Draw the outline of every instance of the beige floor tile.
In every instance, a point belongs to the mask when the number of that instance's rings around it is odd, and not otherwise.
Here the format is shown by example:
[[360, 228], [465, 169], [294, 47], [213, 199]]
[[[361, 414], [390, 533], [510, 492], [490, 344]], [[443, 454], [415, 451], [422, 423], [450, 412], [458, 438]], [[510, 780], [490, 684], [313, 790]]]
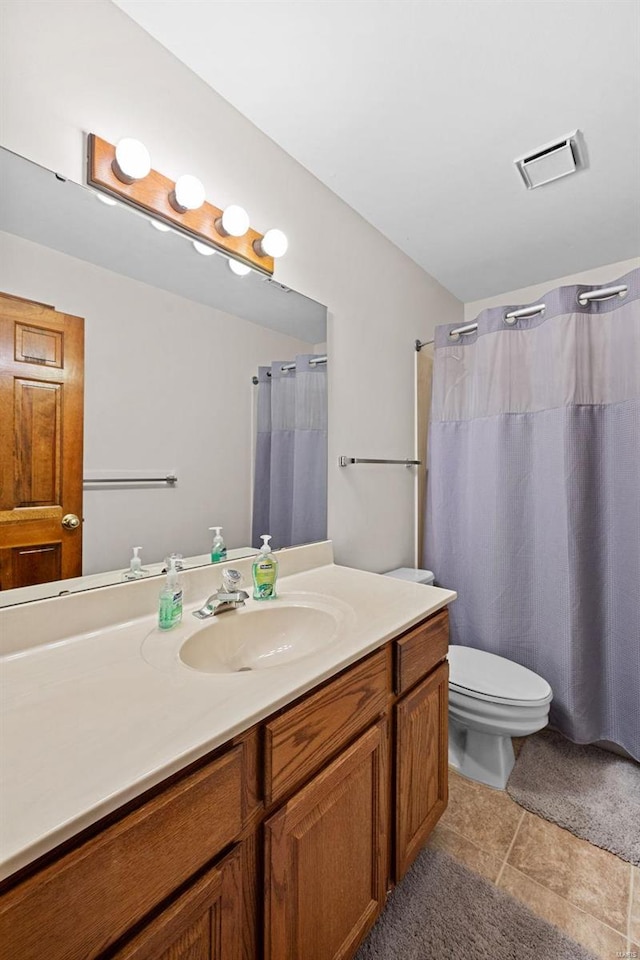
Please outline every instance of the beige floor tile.
[[482, 849], [472, 841], [456, 833], [447, 827], [439, 824], [432, 833], [429, 841], [429, 845], [447, 852], [466, 866], [490, 880], [494, 882], [499, 874], [502, 863], [500, 859]]
[[522, 809], [512, 801], [506, 792], [497, 790], [464, 778], [449, 770], [449, 805], [440, 822], [461, 836], [473, 842], [483, 850], [504, 860], [522, 815]]
[[629, 935], [631, 940], [640, 944], [640, 869], [632, 866], [633, 876], [633, 886], [631, 903], [630, 924]]
[[611, 854], [532, 814], [526, 812], [508, 858], [510, 865], [581, 909], [627, 936], [630, 865]]
[[592, 916], [580, 910], [545, 887], [506, 864], [500, 880], [499, 886], [525, 904], [538, 916], [555, 925], [579, 943], [586, 947], [605, 960], [614, 960], [616, 955], [623, 956], [628, 947], [626, 937], [607, 926]]

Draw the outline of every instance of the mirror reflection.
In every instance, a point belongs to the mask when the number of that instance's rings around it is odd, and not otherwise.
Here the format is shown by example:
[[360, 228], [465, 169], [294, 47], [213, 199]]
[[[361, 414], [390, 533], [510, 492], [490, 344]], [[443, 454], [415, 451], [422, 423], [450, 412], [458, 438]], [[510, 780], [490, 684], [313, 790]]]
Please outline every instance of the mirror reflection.
[[123, 580], [137, 546], [145, 573], [159, 573], [171, 552], [183, 555], [186, 566], [210, 561], [214, 526], [221, 526], [229, 558], [253, 553], [261, 534], [272, 533], [275, 548], [326, 537], [326, 308], [262, 275], [234, 276], [224, 256], [201, 256], [186, 236], [154, 229], [149, 219], [123, 206], [106, 206], [94, 192], [0, 149], [0, 301], [2, 308], [0, 361], [0, 605]]

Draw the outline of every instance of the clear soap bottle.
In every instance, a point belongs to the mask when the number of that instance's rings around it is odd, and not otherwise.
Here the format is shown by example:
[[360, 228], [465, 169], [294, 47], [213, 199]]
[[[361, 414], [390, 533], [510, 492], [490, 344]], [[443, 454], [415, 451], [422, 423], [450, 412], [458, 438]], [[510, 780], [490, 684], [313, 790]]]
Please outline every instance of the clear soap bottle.
[[142, 561], [139, 555], [139, 551], [143, 548], [140, 546], [136, 546], [132, 548], [133, 552], [130, 562], [130, 568], [124, 572], [124, 579], [129, 580], [135, 580], [144, 577], [148, 571], [142, 568]]

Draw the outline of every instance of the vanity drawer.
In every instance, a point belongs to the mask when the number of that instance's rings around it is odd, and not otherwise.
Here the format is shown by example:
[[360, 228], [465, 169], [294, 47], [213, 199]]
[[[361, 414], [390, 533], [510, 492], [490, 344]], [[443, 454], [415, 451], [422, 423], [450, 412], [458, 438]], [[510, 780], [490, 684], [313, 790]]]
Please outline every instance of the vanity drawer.
[[93, 838], [8, 892], [0, 903], [0, 938], [3, 960], [42, 960], [44, 950], [47, 960], [85, 960], [96, 957], [216, 855], [241, 832], [242, 747], [238, 746], [175, 784]]
[[283, 797], [318, 770], [326, 761], [363, 730], [385, 710], [389, 694], [389, 659], [387, 650], [380, 650], [344, 673], [318, 691], [265, 724], [265, 800], [269, 804]]
[[449, 622], [448, 611], [445, 609], [410, 631], [395, 642], [395, 693], [402, 694], [430, 672], [447, 655], [449, 636]]

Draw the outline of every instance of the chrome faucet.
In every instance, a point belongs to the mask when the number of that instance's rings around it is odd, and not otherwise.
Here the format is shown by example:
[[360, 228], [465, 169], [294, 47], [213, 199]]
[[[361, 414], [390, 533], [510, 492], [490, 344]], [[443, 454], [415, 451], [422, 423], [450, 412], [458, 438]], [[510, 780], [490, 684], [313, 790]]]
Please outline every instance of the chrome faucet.
[[242, 575], [236, 570], [230, 568], [222, 571], [222, 583], [219, 589], [207, 599], [201, 608], [193, 612], [193, 616], [199, 619], [206, 619], [218, 614], [244, 606], [245, 602], [249, 597], [248, 593], [240, 587], [242, 580]]

